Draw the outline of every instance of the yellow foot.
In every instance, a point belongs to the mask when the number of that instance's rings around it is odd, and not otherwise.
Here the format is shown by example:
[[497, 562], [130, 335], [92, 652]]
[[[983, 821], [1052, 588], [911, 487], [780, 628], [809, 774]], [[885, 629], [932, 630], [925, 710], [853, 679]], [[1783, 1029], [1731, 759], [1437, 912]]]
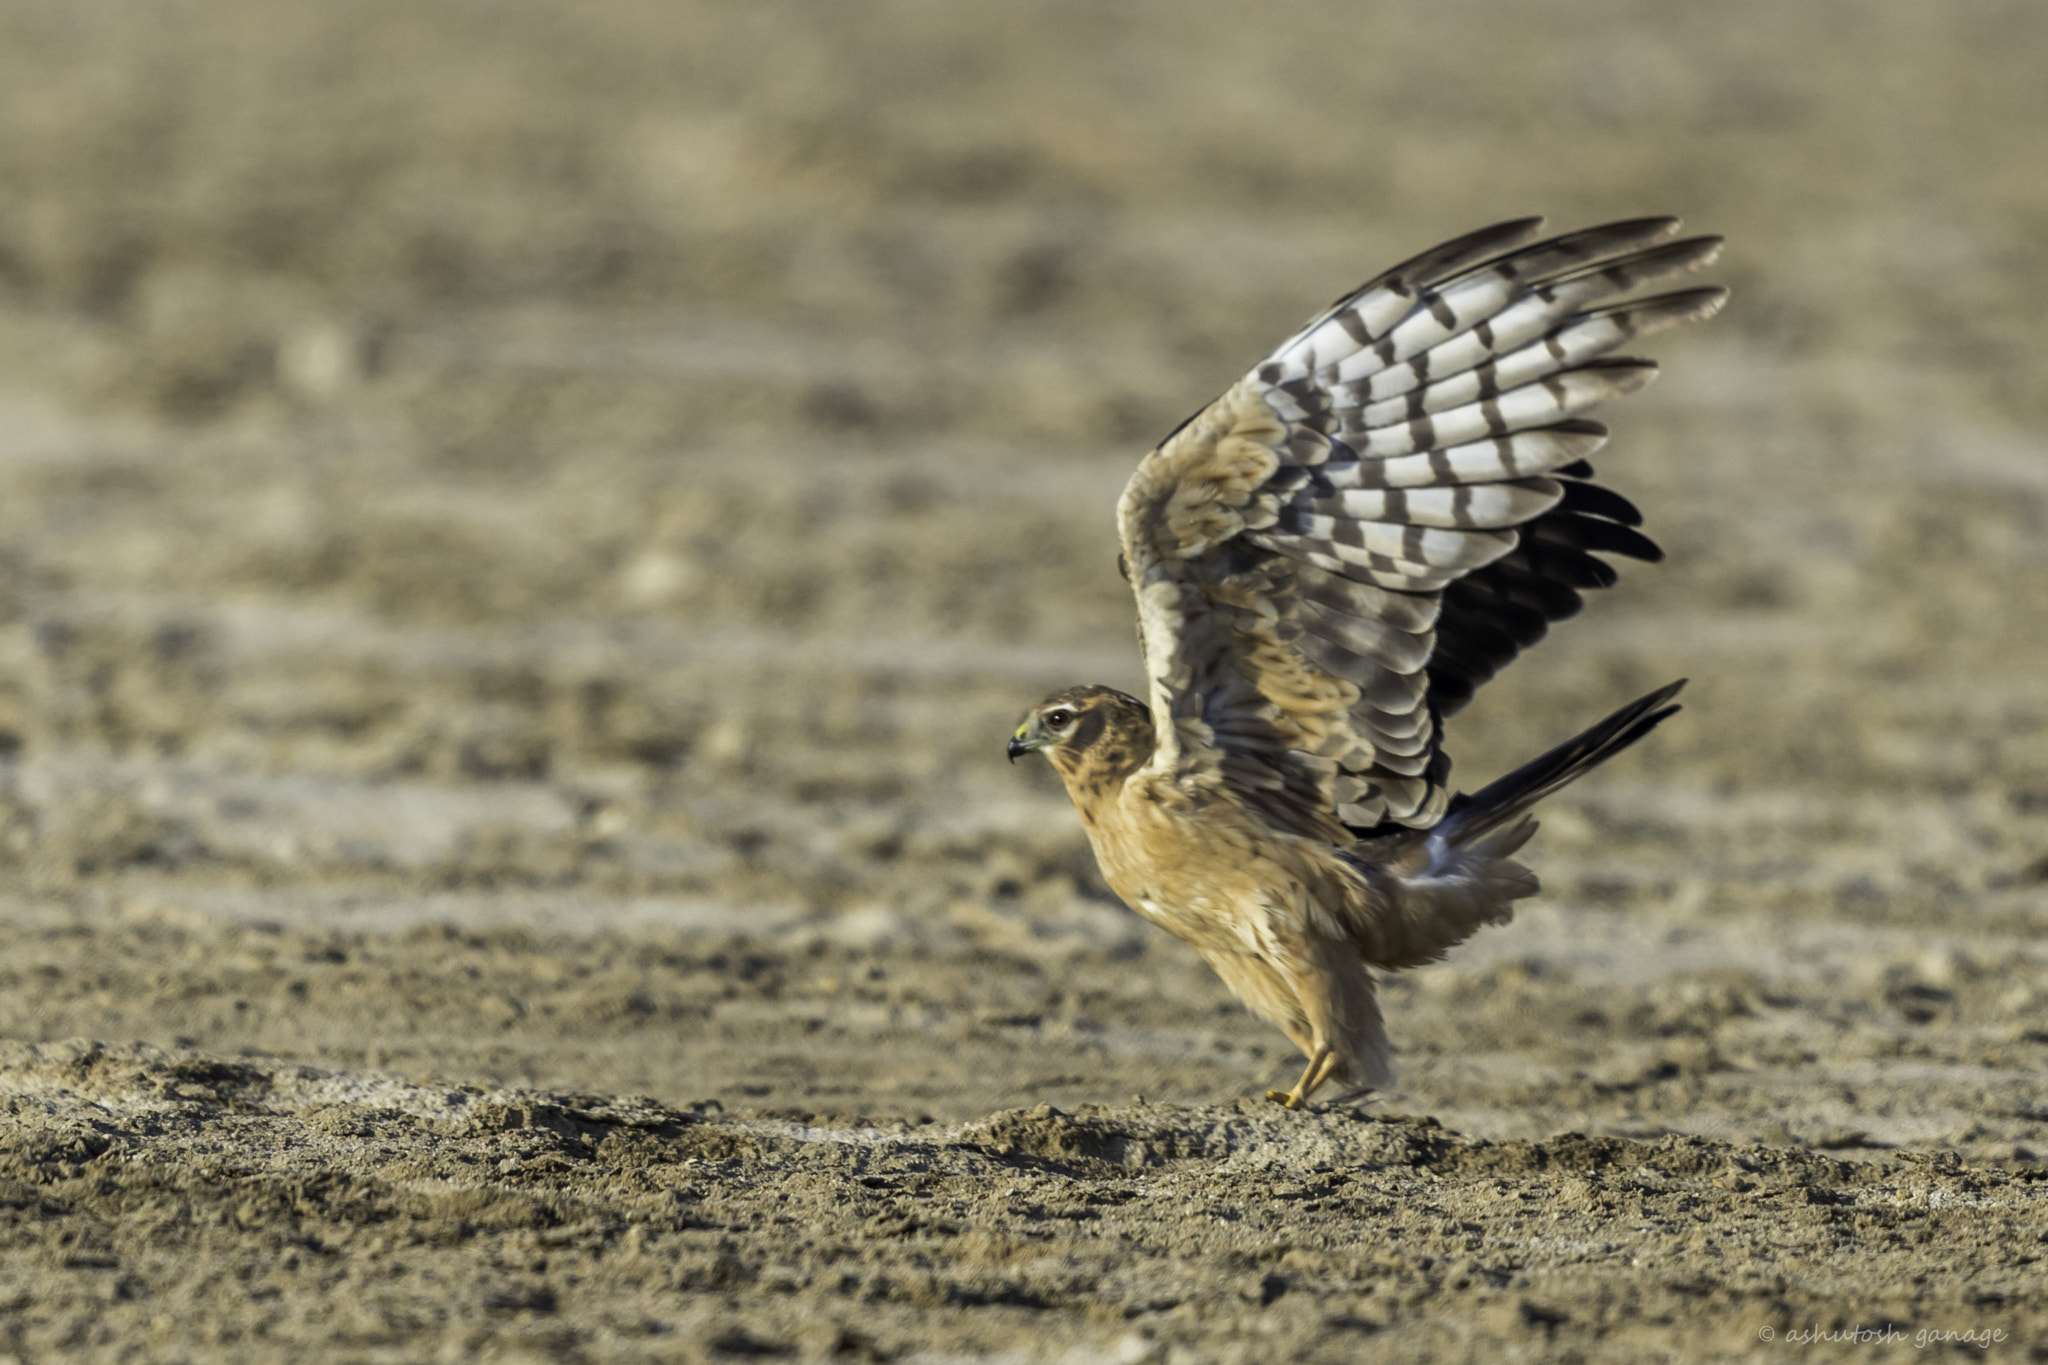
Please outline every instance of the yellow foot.
[[1267, 1099], [1290, 1109], [1300, 1109], [1303, 1104], [1303, 1098], [1298, 1092], [1290, 1091], [1269, 1090], [1265, 1093]]

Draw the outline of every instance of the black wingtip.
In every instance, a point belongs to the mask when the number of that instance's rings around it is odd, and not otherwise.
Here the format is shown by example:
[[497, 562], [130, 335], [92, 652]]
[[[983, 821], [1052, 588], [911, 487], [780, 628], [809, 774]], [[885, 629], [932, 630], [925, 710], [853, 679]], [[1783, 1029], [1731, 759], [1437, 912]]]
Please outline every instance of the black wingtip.
[[1375, 283], [1401, 285], [1408, 288], [1418, 288], [1430, 285], [1524, 243], [1541, 229], [1545, 221], [1541, 215], [1502, 221], [1446, 241], [1401, 263], [1383, 274]]
[[1621, 220], [1603, 225], [1598, 229], [1618, 234], [1639, 233], [1646, 235], [1655, 233], [1667, 236], [1676, 234], [1682, 226], [1682, 219], [1674, 215], [1649, 215], [1636, 218]]

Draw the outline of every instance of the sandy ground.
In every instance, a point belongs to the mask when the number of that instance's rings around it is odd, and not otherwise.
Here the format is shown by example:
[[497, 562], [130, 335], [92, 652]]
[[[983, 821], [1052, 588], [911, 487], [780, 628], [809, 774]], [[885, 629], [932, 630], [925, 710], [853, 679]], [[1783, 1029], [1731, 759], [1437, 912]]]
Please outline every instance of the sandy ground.
[[[2048, 922], [2048, 83], [2048, 13], [2035, 4], [1034, 4], [164, 4], [23, 0], [0, 9], [0, 1360], [1117, 1361], [2048, 1359]], [[1402, 1082], [1369, 1107], [1291, 1115], [1254, 1099], [1294, 1061], [1191, 957], [1110, 900], [1050, 773], [1000, 757], [1015, 716], [1052, 686], [1138, 677], [1109, 506], [1141, 450], [1342, 287], [1449, 233], [1533, 209], [1564, 226], [1656, 210], [1729, 235], [1727, 316], [1654, 346], [1667, 375], [1618, 413], [1601, 467], [1669, 550], [1491, 686], [1455, 730], [1459, 771], [1475, 784], [1659, 681], [1690, 675], [1685, 716], [1551, 806], [1531, 854], [1547, 888], [1513, 923], [1386, 987]]]

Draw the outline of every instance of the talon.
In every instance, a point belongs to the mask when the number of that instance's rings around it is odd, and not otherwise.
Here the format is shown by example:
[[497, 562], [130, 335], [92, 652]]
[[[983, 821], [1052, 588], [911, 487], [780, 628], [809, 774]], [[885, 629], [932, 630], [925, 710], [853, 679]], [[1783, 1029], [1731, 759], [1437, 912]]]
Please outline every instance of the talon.
[[1328, 1047], [1318, 1047], [1311, 1055], [1307, 1066], [1294, 1088], [1286, 1092], [1271, 1090], [1267, 1091], [1267, 1098], [1290, 1109], [1299, 1110], [1305, 1108], [1308, 1099], [1323, 1082], [1336, 1062]]

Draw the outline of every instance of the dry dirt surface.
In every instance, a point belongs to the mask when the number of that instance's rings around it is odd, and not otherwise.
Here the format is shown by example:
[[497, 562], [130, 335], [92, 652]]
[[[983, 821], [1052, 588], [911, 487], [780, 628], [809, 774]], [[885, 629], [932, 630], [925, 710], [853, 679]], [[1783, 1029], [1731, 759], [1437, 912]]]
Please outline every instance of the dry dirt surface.
[[[2048, 8], [2027, 2], [1286, 4], [509, 2], [14, 0], [0, 25], [0, 1361], [585, 1361], [1206, 1362], [2048, 1359], [2048, 383]], [[1386, 986], [1402, 1082], [1370, 1106], [1288, 1114], [1256, 1098], [1295, 1061], [1192, 957], [1110, 900], [1050, 773], [1001, 759], [1015, 717], [1056, 685], [1138, 681], [1109, 508], [1141, 451], [1334, 293], [1451, 232], [1537, 210], [1561, 227], [1660, 210], [1729, 236], [1727, 315], [1653, 345], [1666, 377], [1616, 411], [1601, 468], [1667, 549], [1492, 685], [1452, 732], [1472, 786], [1661, 681], [1690, 675], [1686, 713], [1550, 806], [1530, 855], [1547, 888], [1515, 921]]]

